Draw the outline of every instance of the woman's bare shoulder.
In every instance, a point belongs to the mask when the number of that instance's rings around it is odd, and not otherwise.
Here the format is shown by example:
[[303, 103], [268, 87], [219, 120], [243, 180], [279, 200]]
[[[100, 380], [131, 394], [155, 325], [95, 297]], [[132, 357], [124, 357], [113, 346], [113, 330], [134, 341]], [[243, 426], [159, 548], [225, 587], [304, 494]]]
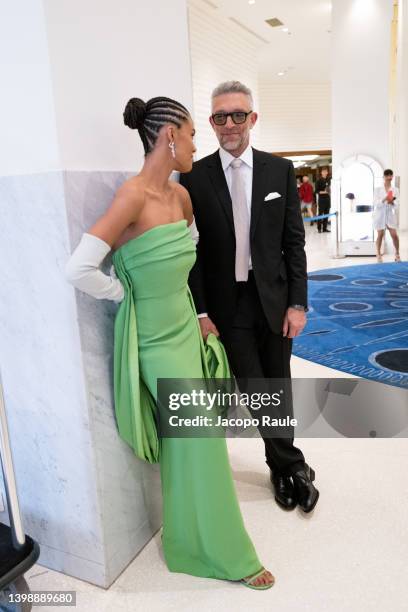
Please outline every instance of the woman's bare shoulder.
[[139, 176], [135, 176], [126, 180], [118, 189], [116, 193], [116, 196], [128, 198], [144, 198], [145, 188], [145, 184], [143, 178]]
[[110, 245], [114, 245], [127, 228], [136, 222], [144, 205], [145, 196], [143, 186], [140, 180], [136, 180], [137, 177], [124, 182], [117, 190], [111, 204], [105, 213], [87, 232], [99, 237]]
[[133, 215], [137, 216], [143, 207], [145, 199], [145, 188], [143, 179], [136, 177], [126, 180], [117, 190], [111, 207], [114, 210], [132, 211]]

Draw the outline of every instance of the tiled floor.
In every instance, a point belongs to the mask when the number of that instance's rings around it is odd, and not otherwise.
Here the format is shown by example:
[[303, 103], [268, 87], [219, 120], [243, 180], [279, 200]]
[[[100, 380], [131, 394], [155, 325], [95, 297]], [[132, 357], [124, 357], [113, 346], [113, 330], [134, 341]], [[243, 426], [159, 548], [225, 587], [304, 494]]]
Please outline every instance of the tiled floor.
[[[278, 508], [273, 499], [260, 440], [229, 440], [230, 456], [239, 499], [247, 528], [256, 546], [260, 558], [276, 577], [276, 585], [266, 592], [256, 592], [239, 585], [222, 581], [203, 579], [168, 572], [161, 551], [159, 534], [150, 542], [107, 591], [36, 565], [25, 575], [32, 590], [77, 590], [77, 608], [78, 612], [131, 611], [145, 609], [151, 612], [179, 610], [216, 611], [276, 610], [280, 612], [305, 610], [339, 612], [366, 611], [399, 612], [407, 609], [406, 565], [408, 557], [407, 509], [408, 505], [408, 445], [406, 439], [298, 439], [298, 444], [316, 470], [321, 497], [313, 515], [305, 516], [298, 510], [286, 512]], [[308, 270], [376, 262], [374, 258], [330, 260], [329, 234], [317, 234], [315, 227], [307, 227]], [[319, 377], [345, 375], [334, 370], [295, 358], [292, 362], [292, 376]], [[408, 260], [408, 238], [406, 233], [401, 235], [401, 257]], [[393, 261], [393, 256], [385, 255], [384, 261]]]

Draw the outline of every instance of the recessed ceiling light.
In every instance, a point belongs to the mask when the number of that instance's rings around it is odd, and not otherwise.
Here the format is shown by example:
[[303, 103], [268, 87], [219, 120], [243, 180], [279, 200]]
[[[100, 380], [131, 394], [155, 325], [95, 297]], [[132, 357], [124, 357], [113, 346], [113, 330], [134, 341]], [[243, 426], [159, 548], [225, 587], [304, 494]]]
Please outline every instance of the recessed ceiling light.
[[282, 32], [288, 33], [289, 32], [289, 28], [285, 27], [283, 29], [282, 27]]
[[255, 4], [255, 0], [248, 0], [248, 4], [253, 5]]
[[276, 74], [279, 76], [284, 76], [285, 72], [281, 72], [283, 71], [279, 72]]
[[279, 27], [285, 24], [277, 18], [270, 18], [272, 19], [267, 19], [266, 22], [269, 26], [274, 27]]

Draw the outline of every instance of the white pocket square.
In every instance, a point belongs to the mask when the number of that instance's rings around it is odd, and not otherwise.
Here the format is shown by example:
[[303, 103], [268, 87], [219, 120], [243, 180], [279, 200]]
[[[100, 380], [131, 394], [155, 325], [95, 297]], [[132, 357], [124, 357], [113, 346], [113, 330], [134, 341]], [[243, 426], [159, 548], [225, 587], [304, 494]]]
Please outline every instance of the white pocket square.
[[264, 199], [264, 201], [269, 201], [275, 199], [282, 196], [281, 195], [281, 194], [277, 192], [270, 192]]

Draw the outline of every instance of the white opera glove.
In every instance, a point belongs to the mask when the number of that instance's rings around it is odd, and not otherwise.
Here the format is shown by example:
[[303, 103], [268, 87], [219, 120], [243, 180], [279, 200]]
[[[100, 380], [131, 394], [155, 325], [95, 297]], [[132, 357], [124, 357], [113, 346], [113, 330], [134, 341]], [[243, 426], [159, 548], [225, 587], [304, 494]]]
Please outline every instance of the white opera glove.
[[124, 288], [121, 282], [117, 277], [112, 266], [110, 270], [110, 275], [104, 274], [99, 268], [106, 255], [111, 251], [111, 247], [103, 240], [91, 234], [84, 233], [80, 242], [72, 254], [66, 265], [65, 270], [66, 278], [73, 286], [97, 299], [107, 299], [115, 302], [119, 302], [123, 300], [125, 293]]
[[199, 239], [199, 233], [196, 226], [195, 219], [193, 216], [193, 220], [191, 224], [192, 225], [187, 226], [190, 231], [192, 240], [194, 241], [197, 246]]

